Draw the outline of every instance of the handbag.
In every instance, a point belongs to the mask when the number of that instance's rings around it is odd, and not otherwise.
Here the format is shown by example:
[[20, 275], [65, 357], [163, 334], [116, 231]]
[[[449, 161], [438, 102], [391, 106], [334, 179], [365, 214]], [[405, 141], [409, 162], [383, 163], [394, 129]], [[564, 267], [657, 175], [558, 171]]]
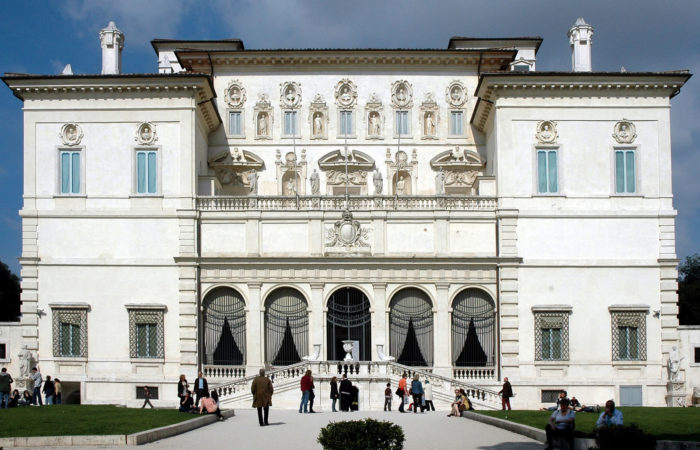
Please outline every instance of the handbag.
[[396, 395], [400, 397], [404, 396], [403, 395], [403, 390], [399, 388], [397, 388], [397, 390], [395, 392]]

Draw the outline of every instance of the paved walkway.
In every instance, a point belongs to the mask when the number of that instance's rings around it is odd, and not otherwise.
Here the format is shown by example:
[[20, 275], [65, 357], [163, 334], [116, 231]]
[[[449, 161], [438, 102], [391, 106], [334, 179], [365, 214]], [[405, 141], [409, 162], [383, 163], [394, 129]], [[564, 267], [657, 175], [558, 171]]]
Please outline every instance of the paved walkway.
[[[300, 414], [296, 411], [271, 409], [270, 414], [270, 426], [259, 428], [256, 410], [250, 409], [236, 410], [236, 416], [222, 422], [215, 423], [181, 435], [133, 448], [138, 449], [173, 449], [230, 448], [255, 449], [262, 448], [307, 449], [322, 449], [316, 441], [320, 429], [331, 421], [354, 420], [369, 417], [380, 420], [389, 420], [402, 426], [406, 437], [404, 449], [409, 450], [448, 449], [485, 449], [500, 450], [517, 449], [534, 450], [544, 448], [541, 443], [517, 434], [464, 418], [449, 418], [444, 411], [421, 414], [390, 412], [369, 412]], [[133, 447], [115, 447], [120, 450]], [[108, 447], [94, 447], [103, 450]]]

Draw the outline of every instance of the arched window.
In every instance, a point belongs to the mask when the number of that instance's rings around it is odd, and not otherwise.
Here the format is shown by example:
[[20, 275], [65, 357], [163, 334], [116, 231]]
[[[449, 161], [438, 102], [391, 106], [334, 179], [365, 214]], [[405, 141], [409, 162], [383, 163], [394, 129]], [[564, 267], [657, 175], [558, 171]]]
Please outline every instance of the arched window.
[[390, 305], [389, 323], [390, 327], [390, 355], [395, 357], [398, 363], [411, 366], [433, 366], [433, 314], [431, 301], [425, 293], [415, 288], [409, 288], [397, 292], [392, 298]]
[[308, 305], [303, 295], [295, 289], [289, 288], [280, 288], [271, 293], [265, 301], [265, 328], [266, 362], [276, 366], [290, 365], [301, 361], [301, 357], [307, 355], [309, 350], [308, 339]]
[[343, 340], [354, 340], [359, 342], [359, 351], [358, 360], [371, 360], [371, 317], [369, 300], [361, 291], [355, 288], [343, 288], [334, 292], [328, 301], [327, 324], [327, 356], [330, 361], [344, 360], [346, 353], [343, 349]]
[[495, 304], [489, 295], [480, 289], [469, 288], [460, 292], [453, 301], [452, 324], [452, 360], [455, 367], [479, 367], [495, 365]]
[[203, 323], [204, 363], [216, 365], [244, 365], [246, 348], [246, 327], [245, 304], [241, 295], [233, 289], [225, 287], [221, 287], [213, 290], [206, 295], [203, 302]]

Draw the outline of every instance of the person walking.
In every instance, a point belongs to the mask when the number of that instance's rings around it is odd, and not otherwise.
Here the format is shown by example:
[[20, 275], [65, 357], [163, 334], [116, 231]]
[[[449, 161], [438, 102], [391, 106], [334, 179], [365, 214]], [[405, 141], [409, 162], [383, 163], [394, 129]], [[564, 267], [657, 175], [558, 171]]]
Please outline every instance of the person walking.
[[397, 396], [399, 396], [400, 400], [399, 408], [398, 409], [400, 413], [404, 413], [404, 405], [405, 401], [404, 398], [406, 394], [407, 374], [403, 373], [402, 377], [399, 381], [398, 388], [396, 392]]
[[300, 384], [300, 388], [302, 393], [301, 402], [299, 408], [299, 413], [302, 413], [302, 408], [304, 413], [308, 413], [308, 405], [310, 394], [312, 388], [313, 382], [311, 375], [312, 371], [309, 369], [301, 379]]
[[55, 378], [54, 381], [54, 392], [55, 390], [54, 402], [57, 406], [58, 405], [62, 404], [62, 386], [61, 381], [57, 378]]
[[502, 410], [506, 410], [506, 408], [511, 411], [510, 399], [513, 395], [512, 387], [508, 380], [508, 377], [504, 377], [504, 382], [502, 388], [498, 393], [502, 396]]
[[144, 398], [144, 402], [142, 406], [142, 410], [147, 404], [153, 409], [154, 407], [150, 401], [151, 397], [150, 389], [146, 386], [144, 386], [143, 391]]
[[385, 401], [384, 404], [384, 411], [391, 411], [391, 402], [392, 398], [391, 385], [390, 383], [387, 383], [386, 388], [384, 392]]
[[41, 396], [41, 387], [43, 380], [41, 374], [36, 367], [33, 367], [31, 371], [30, 379], [33, 383], [32, 404], [42, 406], [43, 404]]
[[0, 372], [0, 406], [3, 408], [8, 408], [9, 406], [11, 387], [13, 380], [11, 376], [7, 371], [7, 369], [3, 367]]
[[196, 396], [195, 407], [197, 407], [201, 398], [208, 397], [209, 393], [207, 380], [203, 376], [202, 371], [198, 371], [198, 376], [195, 380], [194, 385]]
[[424, 413], [425, 407], [423, 403], [423, 396], [424, 392], [422, 383], [419, 379], [419, 375], [415, 374], [412, 381], [411, 386], [411, 393], [413, 400], [413, 410], [414, 414], [417, 413], [419, 406], [422, 414]]
[[251, 387], [251, 392], [253, 396], [253, 407], [257, 408], [257, 412], [260, 426], [264, 426], [269, 425], [268, 421], [269, 413], [269, 407], [272, 405], [271, 400], [274, 390], [271, 382], [269, 378], [265, 376], [265, 369], [261, 368], [259, 371], [259, 375], [253, 380]]
[[351, 382], [347, 377], [347, 374], [343, 374], [341, 383], [340, 384], [340, 410], [346, 412], [350, 410], [352, 399], [352, 391], [353, 386]]
[[337, 377], [333, 376], [330, 382], [330, 398], [332, 401], [332, 412], [337, 412], [336, 405], [336, 403], [339, 397], [337, 378]]
[[54, 385], [53, 381], [51, 381], [51, 376], [47, 375], [44, 384], [42, 391], [45, 395], [46, 406], [53, 405], [54, 396], [55, 392]]
[[425, 408], [428, 412], [433, 411], [435, 411], [434, 405], [433, 403], [432, 386], [429, 381], [430, 380], [426, 380], [424, 387], [424, 392]]

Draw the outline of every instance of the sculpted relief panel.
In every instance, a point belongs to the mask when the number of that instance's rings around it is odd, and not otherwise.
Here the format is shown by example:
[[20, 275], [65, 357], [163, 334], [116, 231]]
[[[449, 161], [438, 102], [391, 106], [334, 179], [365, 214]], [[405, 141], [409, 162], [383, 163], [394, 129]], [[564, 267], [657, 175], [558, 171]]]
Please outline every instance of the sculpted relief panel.
[[143, 145], [153, 145], [158, 139], [155, 125], [149, 122], [145, 122], [138, 125], [136, 129], [136, 134], [134, 140], [138, 142], [138, 144]]
[[553, 121], [548, 120], [544, 121], [538, 121], [536, 128], [536, 139], [539, 144], [556, 144], [558, 137], [557, 127], [557, 123]]
[[239, 80], [232, 80], [229, 84], [225, 92], [225, 100], [227, 104], [230, 108], [242, 108], [246, 100], [246, 91]]
[[76, 123], [67, 123], [62, 126], [59, 136], [65, 146], [72, 146], [79, 145], [84, 135], [81, 127]]
[[335, 97], [336, 105], [340, 108], [347, 109], [351, 109], [356, 106], [357, 98], [357, 88], [354, 82], [346, 78], [344, 78], [338, 82], [335, 88]]
[[436, 170], [435, 183], [436, 195], [474, 195], [474, 182], [478, 176], [483, 174], [485, 163], [484, 159], [476, 152], [465, 150], [455, 147], [454, 149], [439, 153], [430, 162], [431, 167]]
[[280, 105], [285, 109], [298, 109], [301, 105], [301, 88], [299, 83], [295, 82], [285, 82], [280, 84]]
[[633, 143], [637, 136], [636, 131], [636, 126], [630, 121], [624, 119], [615, 124], [614, 129], [613, 137], [618, 144], [629, 144]]

